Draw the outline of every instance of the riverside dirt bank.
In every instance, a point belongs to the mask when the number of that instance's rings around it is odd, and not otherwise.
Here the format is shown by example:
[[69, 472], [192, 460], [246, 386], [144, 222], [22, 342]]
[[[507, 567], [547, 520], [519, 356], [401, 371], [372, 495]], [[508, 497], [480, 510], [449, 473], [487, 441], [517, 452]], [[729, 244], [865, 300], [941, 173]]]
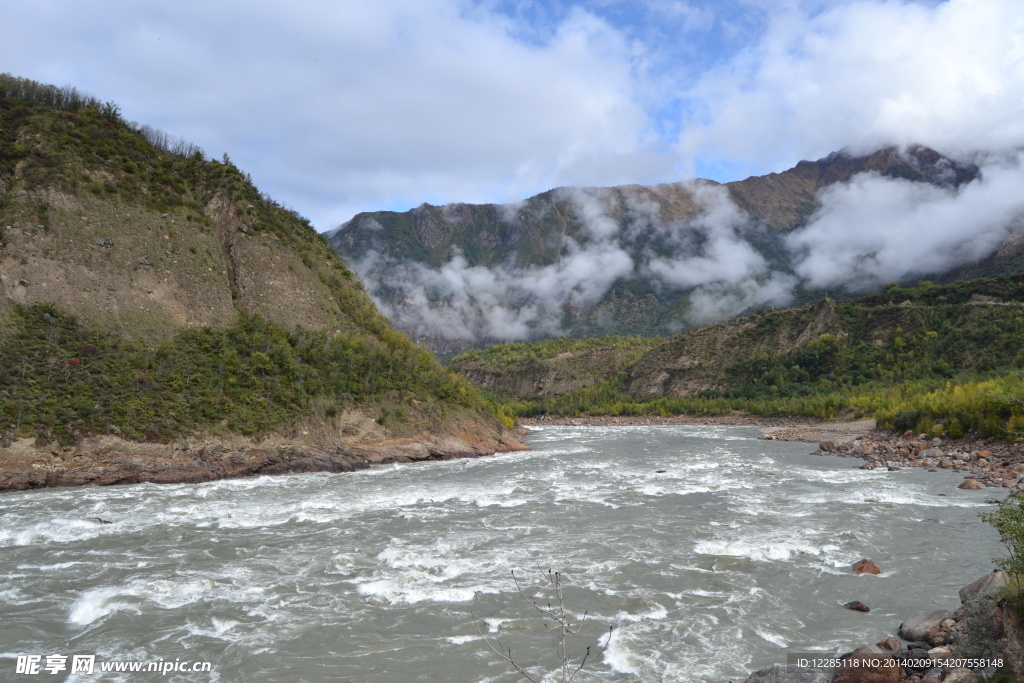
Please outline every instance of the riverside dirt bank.
[[527, 449], [512, 432], [484, 434], [462, 433], [455, 436], [428, 436], [423, 438], [381, 439], [326, 444], [314, 439], [273, 437], [257, 441], [241, 437], [189, 437], [165, 444], [134, 442], [111, 436], [91, 437], [69, 447], [54, 443], [39, 445], [32, 439], [20, 439], [0, 448], [0, 492], [67, 486], [130, 484], [139, 483], [196, 483], [221, 479], [271, 474], [354, 471], [375, 464], [468, 458]]

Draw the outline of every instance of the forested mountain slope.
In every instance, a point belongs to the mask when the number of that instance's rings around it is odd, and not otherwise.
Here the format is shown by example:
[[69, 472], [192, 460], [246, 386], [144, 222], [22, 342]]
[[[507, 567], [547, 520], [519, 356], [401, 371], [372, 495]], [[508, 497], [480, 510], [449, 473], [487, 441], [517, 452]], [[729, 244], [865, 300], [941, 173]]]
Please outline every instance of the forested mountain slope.
[[[955, 432], [971, 428], [1002, 437], [1024, 430], [1024, 275], [937, 285], [926, 282], [914, 289], [891, 285], [874, 295], [841, 301], [829, 299], [800, 307], [749, 314], [728, 322], [689, 331], [657, 343], [647, 340], [600, 339], [571, 341], [580, 351], [562, 350], [552, 341], [497, 346], [456, 357], [451, 365], [523, 415], [597, 415], [752, 412], [765, 415], [810, 415], [829, 418], [846, 413], [870, 414], [901, 430], [933, 431], [933, 424], [946, 425], [956, 418]], [[540, 366], [548, 370], [544, 383], [534, 383]], [[614, 356], [635, 360], [611, 364]]]

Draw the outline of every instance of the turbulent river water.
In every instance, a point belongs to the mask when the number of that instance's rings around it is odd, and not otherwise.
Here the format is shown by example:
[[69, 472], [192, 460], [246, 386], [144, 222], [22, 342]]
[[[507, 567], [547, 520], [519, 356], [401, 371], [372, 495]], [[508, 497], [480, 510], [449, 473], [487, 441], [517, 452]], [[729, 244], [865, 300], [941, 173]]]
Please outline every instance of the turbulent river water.
[[[483, 638], [499, 639], [536, 678], [556, 668], [555, 649], [539, 615], [516, 592], [509, 570], [516, 569], [530, 595], [541, 585], [537, 568], [563, 572], [567, 608], [592, 615], [570, 647], [580, 651], [615, 626], [605, 652], [581, 679], [605, 681], [740, 681], [752, 670], [785, 659], [787, 652], [842, 652], [891, 634], [902, 618], [957, 604], [956, 589], [989, 570], [1000, 548], [995, 532], [977, 518], [997, 492], [956, 490], [961, 475], [949, 472], [859, 470], [860, 460], [810, 456], [808, 444], [761, 441], [750, 427], [659, 426], [655, 427], [547, 427], [530, 436], [531, 451], [471, 460], [380, 467], [355, 473], [265, 477], [190, 485], [147, 485], [31, 491], [0, 496], [0, 550], [5, 578], [0, 587], [0, 680], [13, 680], [17, 654], [92, 654], [100, 661], [210, 661], [210, 674], [74, 674], [70, 680], [365, 681], [522, 681], [486, 649]], [[854, 576], [848, 567], [865, 556], [883, 568], [880, 576]], [[851, 599], [871, 606], [868, 614], [841, 609]]]

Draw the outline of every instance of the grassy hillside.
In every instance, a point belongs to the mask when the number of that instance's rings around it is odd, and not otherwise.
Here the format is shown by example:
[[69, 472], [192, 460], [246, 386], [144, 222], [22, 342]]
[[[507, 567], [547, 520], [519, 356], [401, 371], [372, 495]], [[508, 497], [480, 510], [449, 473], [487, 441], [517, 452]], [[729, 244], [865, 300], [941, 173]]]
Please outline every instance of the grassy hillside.
[[26, 436], [67, 441], [98, 433], [119, 434], [128, 438], [163, 441], [200, 429], [258, 435], [314, 421], [341, 429], [341, 416], [348, 410], [362, 411], [399, 436], [427, 430], [450, 431], [459, 419], [488, 428], [499, 426], [500, 410], [381, 317], [355, 276], [302, 217], [260, 193], [248, 177], [227, 160], [211, 161], [195, 146], [121, 119], [117, 107], [76, 92], [2, 75], [0, 85], [0, 441]]
[[199, 149], [146, 127], [122, 121], [114, 104], [102, 104], [79, 94], [60, 97], [62, 90], [9, 77], [0, 78], [0, 218], [4, 256], [3, 303], [54, 301], [90, 321], [134, 338], [158, 339], [184, 325], [231, 324], [237, 310], [246, 310], [286, 324], [318, 328], [375, 330], [388, 328], [357, 280], [304, 219], [260, 193], [248, 177], [225, 158], [219, 162], [206, 160]]
[[[891, 427], [929, 432], [976, 430], [989, 435], [1015, 434], [1024, 428], [1024, 384], [1020, 375], [1024, 364], [1024, 277], [1015, 276], [938, 286], [927, 283], [914, 289], [890, 285], [881, 294], [840, 302], [827, 300], [799, 308], [754, 314], [726, 323], [678, 335], [656, 346], [626, 368], [609, 368], [600, 380], [561, 395], [508, 399], [510, 407], [523, 415], [727, 413], [736, 409], [763, 415], [807, 415], [830, 418], [843, 414], [872, 415]], [[504, 372], [514, 375], [518, 367], [509, 363]], [[527, 347], [518, 352], [522, 357], [531, 355]]]

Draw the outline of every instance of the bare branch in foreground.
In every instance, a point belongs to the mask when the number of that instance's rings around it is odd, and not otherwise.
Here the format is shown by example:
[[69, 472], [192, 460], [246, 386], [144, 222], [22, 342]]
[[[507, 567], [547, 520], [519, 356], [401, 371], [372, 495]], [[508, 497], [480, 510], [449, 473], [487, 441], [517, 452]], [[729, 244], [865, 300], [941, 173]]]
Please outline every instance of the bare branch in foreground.
[[[538, 568], [539, 572], [553, 593], [554, 603], [539, 604], [536, 598], [528, 596], [514, 570], [511, 572], [513, 581], [520, 596], [543, 616], [545, 629], [557, 640], [555, 648], [559, 659], [563, 683], [570, 683], [585, 667], [603, 654], [610, 644], [614, 627], [610, 625], [604, 647], [594, 654], [589, 645], [576, 665], [568, 650], [570, 637], [580, 633], [589, 616], [589, 611], [585, 611], [578, 621], [573, 621], [571, 613], [567, 612], [564, 599], [561, 574], [548, 569], [546, 573]], [[489, 649], [506, 662], [518, 673], [533, 683], [539, 683], [513, 659], [511, 648], [502, 643], [498, 638], [488, 639], [474, 615], [474, 622], [478, 632]]]

